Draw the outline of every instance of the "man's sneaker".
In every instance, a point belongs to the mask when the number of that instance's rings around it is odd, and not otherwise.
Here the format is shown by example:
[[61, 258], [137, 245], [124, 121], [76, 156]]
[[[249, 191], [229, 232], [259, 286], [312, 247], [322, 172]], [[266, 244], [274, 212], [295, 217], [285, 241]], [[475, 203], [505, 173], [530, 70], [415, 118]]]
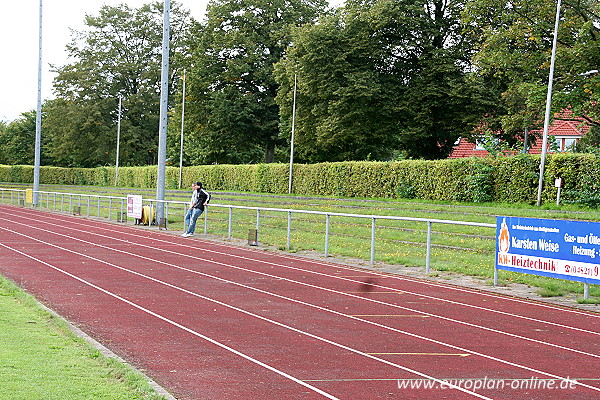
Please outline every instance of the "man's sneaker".
[[184, 237], [188, 237], [191, 236], [189, 233], [185, 232], [180, 236]]

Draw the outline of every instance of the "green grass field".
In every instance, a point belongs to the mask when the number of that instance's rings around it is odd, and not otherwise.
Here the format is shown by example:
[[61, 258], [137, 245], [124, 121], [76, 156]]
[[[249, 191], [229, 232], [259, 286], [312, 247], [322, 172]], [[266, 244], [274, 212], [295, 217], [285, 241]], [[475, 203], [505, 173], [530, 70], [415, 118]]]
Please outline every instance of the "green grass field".
[[0, 400], [34, 400], [97, 399], [115, 400], [146, 399], [158, 400], [165, 398], [156, 393], [143, 376], [121, 362], [105, 357], [96, 349], [70, 331], [66, 323], [45, 310], [30, 296], [5, 279], [0, 276]]

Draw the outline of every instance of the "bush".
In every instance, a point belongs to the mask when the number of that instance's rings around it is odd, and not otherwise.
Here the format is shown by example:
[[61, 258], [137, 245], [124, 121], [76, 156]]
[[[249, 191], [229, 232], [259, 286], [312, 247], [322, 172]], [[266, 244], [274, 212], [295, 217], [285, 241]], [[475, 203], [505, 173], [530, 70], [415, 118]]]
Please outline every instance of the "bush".
[[[494, 201], [503, 202], [534, 202], [537, 197], [540, 156], [520, 155], [509, 157], [426, 161], [422, 160], [406, 160], [390, 162], [347, 162], [308, 164], [295, 164], [293, 171], [293, 194], [304, 195], [341, 196], [347, 197], [412, 198], [432, 200], [478, 202]], [[194, 182], [199, 180], [210, 190], [275, 193], [287, 193], [289, 181], [289, 164], [258, 164], [254, 165], [213, 165], [184, 167], [181, 186], [186, 189]], [[600, 188], [600, 158], [589, 154], [560, 153], [547, 155], [543, 196], [543, 201], [553, 201], [557, 197], [553, 179], [560, 177], [564, 180], [563, 202], [580, 202], [597, 208], [600, 203], [597, 193]], [[79, 184], [109, 186], [114, 185], [115, 167], [102, 167], [89, 169], [77, 168], [40, 167], [40, 182], [47, 184]], [[140, 167], [120, 167], [117, 186], [149, 188], [156, 187], [157, 166]], [[33, 182], [33, 166], [0, 166], [0, 180], [6, 182]], [[171, 189], [177, 188], [179, 180], [179, 167], [166, 167], [166, 186]]]

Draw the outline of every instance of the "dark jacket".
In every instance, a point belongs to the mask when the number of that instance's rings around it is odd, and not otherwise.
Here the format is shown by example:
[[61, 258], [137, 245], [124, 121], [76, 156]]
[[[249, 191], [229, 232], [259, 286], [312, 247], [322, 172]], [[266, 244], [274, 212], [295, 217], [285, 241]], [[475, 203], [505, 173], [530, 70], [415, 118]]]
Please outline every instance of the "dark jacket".
[[210, 200], [210, 194], [206, 191], [204, 189], [200, 188], [201, 189], [197, 189], [193, 196], [193, 204], [192, 208], [194, 208], [204, 210], [204, 204], [209, 202]]

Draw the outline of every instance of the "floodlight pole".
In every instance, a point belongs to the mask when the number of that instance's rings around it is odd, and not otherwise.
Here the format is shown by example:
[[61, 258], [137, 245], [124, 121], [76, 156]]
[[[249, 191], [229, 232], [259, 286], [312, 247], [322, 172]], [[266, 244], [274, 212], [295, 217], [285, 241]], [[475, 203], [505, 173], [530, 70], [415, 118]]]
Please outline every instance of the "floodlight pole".
[[118, 174], [119, 164], [120, 142], [121, 121], [122, 105], [122, 97], [120, 94], [119, 97], [118, 113], [117, 134], [116, 156], [115, 169], [115, 186], [119, 185], [118, 184]]
[[186, 81], [186, 69], [184, 69], [183, 81], [182, 96], [182, 108], [181, 123], [180, 146], [179, 169], [179, 179], [178, 188], [181, 189], [182, 187], [182, 179], [183, 157], [184, 131], [184, 127], [185, 105]]
[[293, 175], [293, 162], [294, 152], [295, 130], [295, 123], [296, 103], [297, 81], [297, 76], [295, 73], [294, 78], [293, 103], [292, 116], [291, 139], [290, 157], [289, 178], [289, 182], [288, 193], [290, 194], [292, 193]]
[[164, 204], [166, 161], [166, 142], [168, 114], [168, 85], [169, 63], [170, 9], [170, 0], [164, 0], [163, 32], [162, 51], [161, 85], [159, 135], [158, 154], [157, 189], [156, 198], [157, 202], [156, 215], [156, 221], [160, 226], [164, 219]]
[[556, 52], [559, 23], [560, 16], [561, 0], [557, 0], [557, 4], [552, 51], [548, 85], [545, 114], [543, 137], [539, 176], [537, 200], [537, 206], [541, 206], [542, 200], [542, 193], [544, 176], [546, 153], [547, 153], [548, 139], [549, 125], [551, 109], [552, 93]]
[[37, 207], [38, 201], [38, 196], [40, 181], [41, 148], [41, 106], [42, 100], [41, 96], [42, 88], [42, 14], [42, 0], [40, 0], [39, 5], [39, 47], [38, 70], [38, 87], [37, 100], [36, 123], [35, 150], [34, 148], [34, 170], [33, 193], [33, 205]]

